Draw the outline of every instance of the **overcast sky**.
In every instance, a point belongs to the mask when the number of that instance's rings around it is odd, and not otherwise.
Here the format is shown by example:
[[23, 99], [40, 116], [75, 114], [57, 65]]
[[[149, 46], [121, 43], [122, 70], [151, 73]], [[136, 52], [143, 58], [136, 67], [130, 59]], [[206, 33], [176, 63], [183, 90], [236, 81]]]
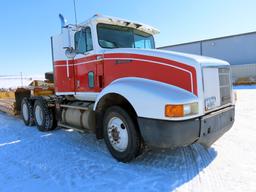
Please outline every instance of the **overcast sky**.
[[[156, 45], [159, 46], [169, 45], [198, 40], [242, 33], [256, 31], [256, 0], [169, 0], [80, 0], [76, 0], [77, 6], [78, 22], [82, 22], [97, 13], [129, 19], [144, 23], [158, 28], [161, 32], [156, 38]], [[1, 58], [0, 65], [0, 75], [5, 75], [18, 74], [22, 71], [24, 75], [41, 74], [52, 69], [50, 45], [50, 36], [59, 33], [60, 29], [58, 14], [63, 12], [69, 23], [74, 23], [73, 0], [2, 0], [0, 6], [0, 22], [1, 26], [0, 39], [1, 44], [0, 47]]]

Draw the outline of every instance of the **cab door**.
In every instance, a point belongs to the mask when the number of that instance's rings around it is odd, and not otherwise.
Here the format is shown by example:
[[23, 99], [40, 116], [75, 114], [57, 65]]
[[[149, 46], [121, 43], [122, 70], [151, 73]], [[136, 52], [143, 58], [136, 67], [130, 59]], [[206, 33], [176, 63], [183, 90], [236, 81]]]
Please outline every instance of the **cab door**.
[[86, 27], [81, 30], [75, 33], [75, 47], [77, 54], [74, 61], [75, 77], [75, 87], [76, 95], [84, 96], [83, 97], [83, 99], [88, 100], [93, 100], [91, 96], [99, 91], [99, 85], [97, 71], [99, 71], [99, 67], [98, 65], [103, 61], [98, 59], [98, 55], [94, 49], [93, 46], [92, 36], [90, 27]]
[[75, 90], [75, 84], [74, 63], [74, 57], [68, 54], [68, 50], [72, 45], [66, 43], [66, 39], [73, 37], [74, 33], [68, 29], [63, 29], [63, 32], [59, 35], [51, 38], [52, 52], [54, 64], [54, 74], [55, 90], [57, 94], [66, 95], [70, 95], [74, 94]]

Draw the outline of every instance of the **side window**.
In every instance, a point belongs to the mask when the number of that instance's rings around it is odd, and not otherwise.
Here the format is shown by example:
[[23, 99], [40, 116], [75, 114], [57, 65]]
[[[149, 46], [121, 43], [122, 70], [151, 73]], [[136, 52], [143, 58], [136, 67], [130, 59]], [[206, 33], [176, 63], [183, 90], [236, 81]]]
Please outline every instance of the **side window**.
[[85, 53], [86, 51], [86, 43], [85, 34], [83, 30], [76, 32], [75, 35], [75, 48], [77, 52], [78, 53]]
[[81, 53], [82, 54], [88, 51], [93, 50], [93, 46], [92, 41], [91, 31], [89, 27], [84, 28], [86, 29], [82, 29], [82, 30], [75, 33], [75, 38], [74, 36], [75, 42], [75, 48], [77, 52], [77, 53]]
[[88, 26], [85, 30], [86, 32], [86, 38], [87, 46], [86, 47], [87, 51], [93, 50], [93, 46], [92, 39], [91, 30]]

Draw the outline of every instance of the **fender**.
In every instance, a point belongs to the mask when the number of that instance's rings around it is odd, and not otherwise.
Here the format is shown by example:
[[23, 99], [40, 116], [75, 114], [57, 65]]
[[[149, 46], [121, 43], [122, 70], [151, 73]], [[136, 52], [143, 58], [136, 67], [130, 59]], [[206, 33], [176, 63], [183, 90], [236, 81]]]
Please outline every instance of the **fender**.
[[121, 78], [114, 81], [101, 91], [101, 92], [97, 97], [94, 107], [94, 111], [95, 111], [100, 100], [106, 95], [111, 93], [115, 93], [120, 95], [124, 97], [131, 104], [135, 110], [139, 118], [140, 117], [167, 120], [183, 120], [192, 118], [192, 116], [179, 118], [168, 118], [164, 116], [165, 108], [165, 104], [183, 104], [195, 102], [198, 102], [198, 97], [193, 94], [192, 93], [178, 87], [167, 84], [160, 82], [147, 79], [132, 77], [128, 77], [126, 78]]

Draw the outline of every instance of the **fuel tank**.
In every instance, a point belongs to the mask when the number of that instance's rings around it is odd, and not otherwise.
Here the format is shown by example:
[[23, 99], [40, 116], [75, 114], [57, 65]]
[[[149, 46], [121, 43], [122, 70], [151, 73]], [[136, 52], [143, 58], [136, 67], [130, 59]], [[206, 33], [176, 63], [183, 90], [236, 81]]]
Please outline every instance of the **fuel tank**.
[[93, 103], [81, 102], [73, 102], [66, 105], [62, 105], [66, 107], [62, 107], [62, 123], [64, 123], [66, 125], [73, 127], [77, 129], [80, 129], [85, 131], [94, 132], [95, 128], [95, 113], [93, 110]]

